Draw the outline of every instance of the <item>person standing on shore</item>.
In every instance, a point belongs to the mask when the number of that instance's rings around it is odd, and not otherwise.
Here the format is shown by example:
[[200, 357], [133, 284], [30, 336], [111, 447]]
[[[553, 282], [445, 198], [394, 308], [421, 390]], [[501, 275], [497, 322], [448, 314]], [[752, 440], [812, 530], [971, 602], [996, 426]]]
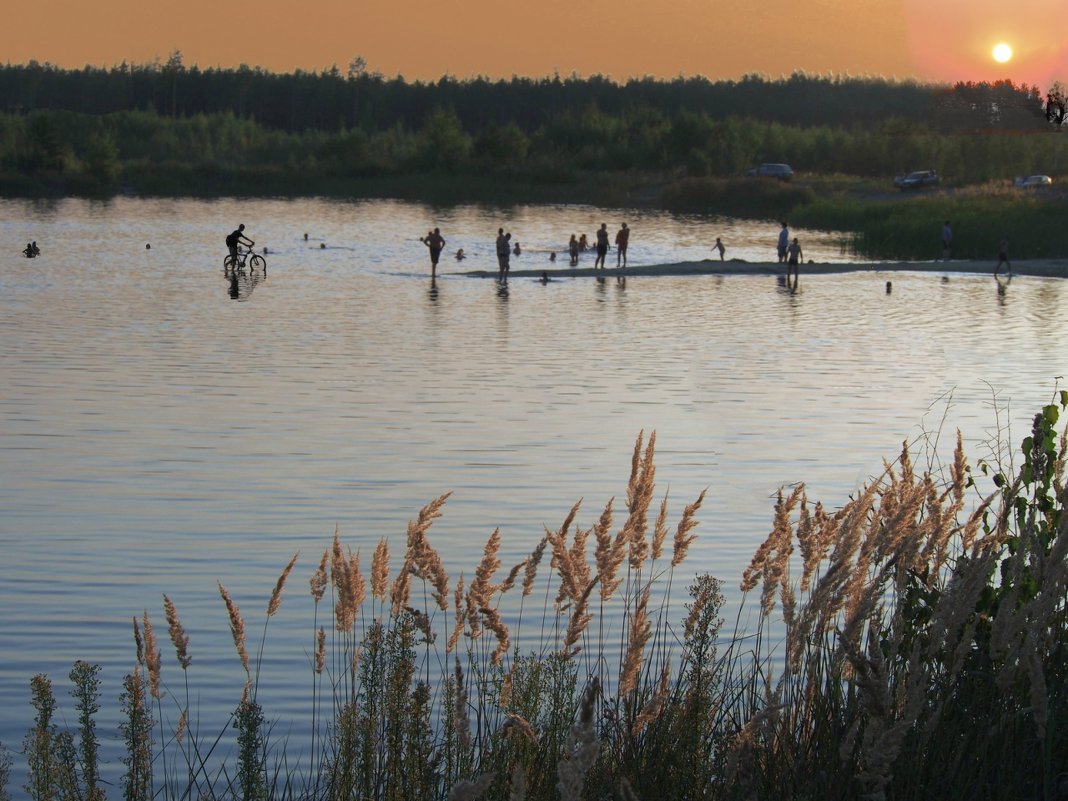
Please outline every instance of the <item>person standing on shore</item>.
[[496, 250], [499, 266], [499, 280], [506, 280], [509, 269], [510, 250], [510, 245], [511, 233], [505, 233], [503, 228], [499, 228], [498, 235], [496, 242]]
[[722, 242], [720, 237], [717, 237], [714, 244], [713, 250], [718, 251], [721, 262], [724, 261], [725, 247]]
[[942, 231], [942, 261], [949, 261], [952, 255], [953, 236], [950, 221], [946, 219]]
[[999, 244], [998, 263], [994, 272], [994, 277], [997, 277], [1003, 263], [1006, 266], [1008, 275], [1011, 276], [1011, 264], [1007, 255], [1008, 249], [1008, 243], [1007, 238], [1003, 238]]
[[617, 269], [621, 266], [625, 268], [627, 265], [627, 252], [630, 230], [625, 222], [621, 224], [621, 229], [616, 233], [615, 242], [617, 250]]
[[787, 256], [787, 252], [790, 240], [790, 234], [787, 223], [784, 220], [781, 224], [781, 228], [778, 239], [777, 247], [778, 263], [785, 263]]
[[426, 245], [429, 251], [432, 268], [432, 278], [436, 278], [436, 270], [441, 252], [445, 246], [446, 242], [440, 233], [440, 229], [436, 227], [425, 237], [420, 240]]
[[609, 244], [608, 239], [609, 234], [607, 230], [606, 223], [602, 223], [600, 228], [596, 233], [597, 240], [596, 244], [597, 256], [595, 262], [595, 270], [599, 265], [603, 270], [605, 267], [605, 261]]
[[791, 270], [792, 269], [795, 283], [799, 276], [799, 262], [803, 257], [802, 249], [796, 236], [787, 247], [787, 281], [789, 282]]

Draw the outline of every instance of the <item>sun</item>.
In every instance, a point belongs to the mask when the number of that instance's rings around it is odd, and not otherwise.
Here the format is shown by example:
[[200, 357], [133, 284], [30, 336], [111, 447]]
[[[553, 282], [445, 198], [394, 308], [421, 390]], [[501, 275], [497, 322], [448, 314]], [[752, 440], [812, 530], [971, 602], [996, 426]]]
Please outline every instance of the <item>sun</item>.
[[1011, 46], [1003, 42], [997, 44], [992, 51], [992, 57], [996, 62], [1004, 64], [1011, 60], [1013, 53]]

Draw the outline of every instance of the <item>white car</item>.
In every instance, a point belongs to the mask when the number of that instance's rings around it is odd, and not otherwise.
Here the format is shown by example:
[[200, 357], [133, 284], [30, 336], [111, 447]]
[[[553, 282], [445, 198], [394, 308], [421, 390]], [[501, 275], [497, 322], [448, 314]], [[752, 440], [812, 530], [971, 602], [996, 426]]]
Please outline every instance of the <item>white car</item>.
[[1022, 188], [1033, 188], [1037, 187], [1050, 186], [1053, 182], [1050, 176], [1046, 175], [1033, 175], [1025, 177], [1018, 177], [1015, 181], [1015, 186]]

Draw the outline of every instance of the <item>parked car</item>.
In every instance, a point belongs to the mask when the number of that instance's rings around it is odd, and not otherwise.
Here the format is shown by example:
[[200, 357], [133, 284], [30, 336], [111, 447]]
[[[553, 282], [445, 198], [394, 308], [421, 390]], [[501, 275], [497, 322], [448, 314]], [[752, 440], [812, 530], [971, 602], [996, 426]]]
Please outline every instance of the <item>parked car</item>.
[[937, 185], [941, 179], [934, 170], [922, 170], [920, 171], [914, 171], [906, 175], [895, 177], [894, 182], [897, 187], [901, 189], [911, 189]]
[[745, 176], [754, 177], [769, 177], [781, 180], [791, 180], [794, 174], [793, 170], [788, 164], [776, 163], [765, 163], [747, 171]]
[[1053, 182], [1050, 176], [1046, 175], [1032, 175], [1025, 177], [1017, 177], [1014, 183], [1016, 187], [1025, 188], [1033, 188], [1046, 186], [1050, 186]]

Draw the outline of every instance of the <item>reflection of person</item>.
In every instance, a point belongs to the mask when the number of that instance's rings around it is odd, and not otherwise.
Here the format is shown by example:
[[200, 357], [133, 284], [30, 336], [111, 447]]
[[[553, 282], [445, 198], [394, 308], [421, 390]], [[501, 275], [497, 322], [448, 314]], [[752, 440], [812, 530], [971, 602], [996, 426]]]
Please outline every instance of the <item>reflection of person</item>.
[[781, 230], [779, 234], [777, 246], [778, 262], [782, 263], [786, 261], [787, 253], [789, 242], [789, 231], [787, 223], [785, 221], [781, 223]]
[[946, 220], [942, 230], [942, 259], [947, 261], [952, 257], [953, 234], [949, 220]]
[[239, 247], [242, 243], [248, 247], [253, 247], [254, 242], [244, 235], [245, 225], [241, 223], [237, 228], [226, 237], [226, 244], [229, 249], [230, 255], [235, 262], [239, 259]]
[[574, 234], [572, 234], [569, 243], [570, 266], [577, 266], [579, 259], [579, 243]]
[[799, 274], [799, 260], [803, 258], [802, 250], [796, 236], [787, 247], [787, 279], [789, 279], [792, 267], [795, 281]]
[[712, 249], [718, 251], [720, 260], [724, 262], [725, 247], [721, 240], [718, 236]]
[[597, 240], [596, 245], [596, 250], [597, 254], [595, 262], [595, 270], [598, 266], [605, 269], [605, 261], [609, 243], [608, 240], [609, 235], [607, 230], [606, 223], [602, 223], [600, 228], [596, 233]]
[[446, 242], [440, 233], [440, 229], [436, 227], [425, 237], [420, 240], [428, 247], [429, 251], [432, 268], [432, 277], [436, 276], [436, 269], [439, 259], [441, 253], [446, 244]]
[[499, 279], [506, 279], [509, 269], [510, 245], [511, 233], [505, 233], [503, 228], [499, 228], [498, 235], [496, 242], [496, 250], [499, 266]]
[[1002, 264], [1006, 265], [1008, 274], [1011, 275], [1011, 264], [1007, 255], [1008, 249], [1008, 242], [1006, 238], [1003, 238], [999, 244], [998, 263], [995, 269], [994, 274], [995, 278], [997, 276]]
[[630, 230], [625, 222], [621, 224], [621, 229], [616, 233], [615, 242], [617, 249], [617, 268], [621, 266], [626, 267], [627, 261], [627, 252]]

